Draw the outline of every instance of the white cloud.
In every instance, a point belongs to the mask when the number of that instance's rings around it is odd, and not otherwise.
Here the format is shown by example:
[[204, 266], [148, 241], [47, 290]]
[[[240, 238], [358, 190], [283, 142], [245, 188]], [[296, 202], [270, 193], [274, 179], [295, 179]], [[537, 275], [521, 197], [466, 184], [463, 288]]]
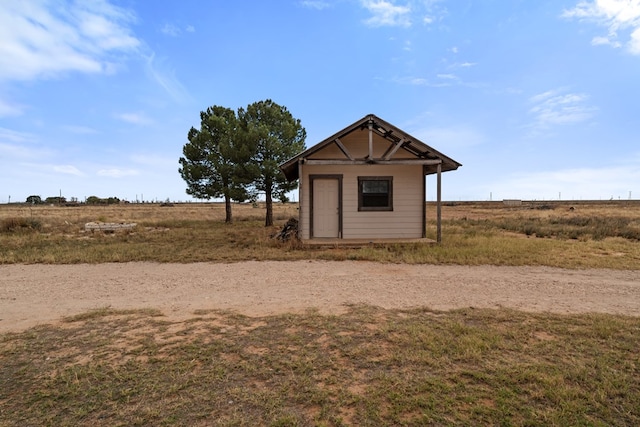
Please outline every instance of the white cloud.
[[609, 45], [615, 48], [619, 48], [623, 45], [617, 41], [613, 41], [606, 37], [597, 36], [592, 39], [591, 44], [595, 46], [604, 45]]
[[131, 169], [124, 169], [112, 168], [110, 169], [104, 169], [98, 170], [97, 175], [100, 176], [110, 177], [115, 178], [119, 178], [129, 176], [134, 176], [139, 174], [139, 172], [135, 170]]
[[84, 173], [83, 173], [78, 169], [74, 166], [70, 165], [57, 165], [53, 166], [53, 168], [54, 173], [55, 172], [77, 176], [84, 176]]
[[155, 82], [164, 89], [167, 94], [177, 102], [183, 102], [189, 99], [190, 97], [187, 91], [175, 75], [174, 70], [165, 70], [163, 61], [157, 61], [154, 53], [147, 58], [146, 65], [146, 71]]
[[437, 74], [436, 77], [440, 79], [451, 80], [457, 80], [458, 78], [456, 75], [452, 74]]
[[530, 108], [529, 113], [535, 117], [535, 122], [534, 127], [541, 129], [550, 127], [552, 125], [557, 125], [583, 122], [593, 117], [597, 109], [587, 104], [588, 95], [576, 93], [566, 93], [562, 88], [545, 92], [534, 96], [529, 99], [530, 103], [534, 105]]
[[98, 131], [94, 129], [89, 127], [84, 126], [70, 125], [65, 125], [60, 128], [71, 133], [83, 135], [92, 134], [96, 134]]
[[0, 128], [0, 160], [9, 160], [12, 162], [18, 159], [27, 159], [31, 160], [35, 159], [49, 157], [53, 154], [50, 150], [33, 144], [38, 140], [36, 136], [30, 133], [16, 131], [5, 128]]
[[406, 85], [406, 84], [410, 85], [419, 86], [430, 86], [430, 83], [428, 79], [422, 77], [407, 76], [403, 77], [394, 77], [393, 82], [400, 84]]
[[129, 26], [134, 20], [133, 13], [113, 5], [106, 0], [99, 0], [83, 2], [62, 1], [57, 2], [35, 1], [0, 1], [0, 80], [28, 80], [51, 77], [63, 72], [74, 71], [92, 73], [113, 71], [114, 67], [112, 54], [135, 51], [141, 42], [133, 36]]
[[640, 28], [638, 28], [633, 31], [631, 35], [631, 39], [628, 43], [630, 52], [635, 55], [640, 55]]
[[143, 113], [119, 113], [114, 115], [114, 117], [125, 122], [137, 125], [148, 125], [154, 122]]
[[304, 0], [306, 1], [301, 1], [300, 4], [304, 7], [312, 9], [321, 10], [331, 7], [331, 4], [325, 1], [315, 0]]
[[161, 28], [161, 32], [166, 35], [176, 37], [181, 34], [180, 33], [180, 29], [176, 26], [172, 24], [167, 23]]
[[412, 23], [410, 14], [411, 8], [407, 5], [396, 5], [391, 2], [383, 0], [362, 0], [361, 2], [362, 6], [370, 12], [372, 16], [365, 21], [365, 24], [374, 27], [391, 26], [410, 27]]
[[4, 101], [0, 98], [0, 117], [17, 116], [21, 115], [24, 110], [24, 106], [16, 104], [12, 104]]
[[27, 159], [32, 158], [34, 153], [32, 149], [19, 145], [15, 144], [5, 143], [0, 141], [0, 158], [9, 158], [13, 160], [18, 158]]
[[16, 131], [9, 129], [0, 127], [0, 141], [23, 142], [33, 141], [35, 139], [34, 135], [29, 133]]
[[469, 87], [478, 87], [478, 84], [464, 82], [459, 77], [454, 74], [446, 73], [448, 74], [443, 73], [439, 74], [436, 74], [435, 78], [431, 80], [423, 77], [407, 76], [394, 78], [392, 81], [396, 83], [406, 85], [421, 86], [435, 88], [451, 87], [452, 86], [457, 85]]
[[618, 40], [620, 32], [629, 32], [629, 40], [626, 42], [628, 50], [633, 54], [640, 55], [640, 0], [596, 0], [592, 1], [581, 1], [572, 9], [566, 10], [562, 13], [562, 17], [569, 18], [576, 18], [580, 20], [590, 21], [607, 28], [609, 33], [605, 36], [597, 36], [592, 39], [592, 45], [609, 45], [616, 48], [623, 46]]
[[160, 30], [165, 35], [173, 37], [177, 37], [181, 35], [183, 31], [190, 33], [194, 33], [196, 28], [191, 25], [187, 25], [183, 30], [175, 24], [170, 23], [166, 23]]
[[361, 5], [371, 16], [363, 21], [365, 24], [371, 27], [398, 27], [409, 28], [415, 23], [421, 23], [424, 25], [430, 25], [440, 21], [447, 15], [447, 10], [439, 5], [443, 0], [360, 0]]
[[411, 77], [406, 79], [405, 82], [410, 84], [420, 86], [429, 84], [428, 80], [424, 78]]

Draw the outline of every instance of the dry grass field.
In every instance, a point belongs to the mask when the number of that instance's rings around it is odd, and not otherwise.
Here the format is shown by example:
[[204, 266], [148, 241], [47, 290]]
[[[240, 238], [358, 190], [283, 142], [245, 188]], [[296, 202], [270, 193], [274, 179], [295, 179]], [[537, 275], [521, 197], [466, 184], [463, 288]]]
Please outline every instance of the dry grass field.
[[[364, 260], [383, 262], [474, 265], [541, 265], [570, 268], [640, 269], [640, 202], [635, 201], [611, 202], [546, 202], [527, 203], [516, 207], [506, 206], [501, 202], [472, 203], [468, 202], [448, 203], [443, 208], [443, 245], [406, 244], [376, 245], [353, 249], [338, 247], [320, 249], [282, 243], [270, 238], [290, 217], [297, 216], [297, 206], [293, 204], [276, 204], [274, 210], [275, 228], [263, 228], [265, 206], [234, 205], [234, 224], [224, 224], [224, 206], [220, 204], [179, 204], [169, 207], [152, 204], [137, 204], [94, 206], [33, 206], [16, 204], [0, 206], [0, 264], [25, 263], [50, 263], [54, 264], [146, 261], [186, 263], [203, 261], [228, 262], [247, 260], [297, 260], [301, 259]], [[89, 222], [136, 223], [135, 229], [114, 233], [84, 231], [84, 225]], [[435, 205], [429, 204], [427, 209], [428, 237], [435, 238]]]
[[[222, 310], [197, 310], [187, 319], [173, 319], [152, 307], [126, 310], [104, 307], [64, 318], [61, 322], [0, 334], [0, 427], [32, 425], [92, 426], [297, 426], [550, 425], [621, 426], [640, 425], [640, 317], [615, 314], [528, 312], [505, 309], [469, 308], [441, 311], [429, 308], [391, 309], [353, 304], [339, 315], [314, 311], [251, 316]], [[143, 261], [166, 263], [266, 261], [271, 260], [368, 260], [395, 267], [392, 263], [457, 265], [548, 266], [578, 270], [596, 268], [616, 269], [640, 283], [640, 202], [540, 202], [511, 207], [495, 203], [448, 203], [443, 208], [443, 244], [374, 245], [358, 248], [312, 248], [293, 243], [282, 243], [269, 237], [298, 212], [293, 204], [275, 206], [276, 227], [265, 229], [263, 206], [234, 205], [235, 223], [225, 225], [222, 204], [83, 206], [73, 207], [0, 205], [0, 265], [0, 272], [27, 264], [66, 264]], [[110, 233], [83, 230], [85, 222], [136, 222], [134, 229]], [[435, 206], [428, 204], [429, 234], [435, 235]]]

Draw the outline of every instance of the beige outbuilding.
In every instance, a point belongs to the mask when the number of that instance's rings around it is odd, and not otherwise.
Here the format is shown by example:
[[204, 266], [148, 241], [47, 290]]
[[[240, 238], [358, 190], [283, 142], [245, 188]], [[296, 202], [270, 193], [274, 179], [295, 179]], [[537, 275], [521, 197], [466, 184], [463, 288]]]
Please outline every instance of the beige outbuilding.
[[443, 172], [455, 170], [462, 165], [374, 114], [369, 114], [352, 124], [280, 165], [281, 169], [289, 181], [299, 179], [299, 237], [304, 241], [341, 241], [411, 239], [426, 238], [426, 175], [437, 174], [437, 240], [441, 242], [441, 176]]

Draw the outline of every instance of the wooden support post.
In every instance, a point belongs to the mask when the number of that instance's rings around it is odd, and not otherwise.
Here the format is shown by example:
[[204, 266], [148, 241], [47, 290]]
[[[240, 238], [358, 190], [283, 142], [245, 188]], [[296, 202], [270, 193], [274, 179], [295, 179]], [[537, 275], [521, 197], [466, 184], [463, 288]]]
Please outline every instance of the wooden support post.
[[422, 211], [422, 238], [426, 238], [427, 228], [427, 221], [426, 217], [427, 211], [426, 207], [427, 201], [427, 196], [426, 173], [426, 168], [427, 167], [423, 166], [422, 188], [423, 192]]
[[370, 121], [368, 126], [369, 132], [368, 156], [369, 160], [373, 160], [373, 123]]
[[442, 221], [441, 214], [441, 206], [442, 202], [441, 197], [441, 181], [442, 167], [440, 163], [437, 166], [437, 242], [439, 245], [442, 241], [442, 234], [441, 219]]
[[298, 235], [298, 239], [302, 240], [303, 214], [302, 202], [303, 200], [303, 181], [302, 168], [303, 160], [302, 158], [298, 160], [298, 192], [299, 190], [298, 199], [298, 229], [297, 233]]

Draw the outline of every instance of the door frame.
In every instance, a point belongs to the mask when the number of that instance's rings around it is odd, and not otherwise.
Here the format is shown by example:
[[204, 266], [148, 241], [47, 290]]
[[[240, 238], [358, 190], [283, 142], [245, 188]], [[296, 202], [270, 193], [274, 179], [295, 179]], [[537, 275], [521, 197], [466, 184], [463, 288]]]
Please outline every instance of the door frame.
[[314, 179], [334, 179], [338, 181], [338, 231], [338, 238], [342, 240], [343, 232], [343, 206], [342, 202], [343, 184], [343, 174], [315, 174], [309, 175], [310, 207], [309, 222], [310, 220], [310, 239], [314, 238], [314, 188]]

